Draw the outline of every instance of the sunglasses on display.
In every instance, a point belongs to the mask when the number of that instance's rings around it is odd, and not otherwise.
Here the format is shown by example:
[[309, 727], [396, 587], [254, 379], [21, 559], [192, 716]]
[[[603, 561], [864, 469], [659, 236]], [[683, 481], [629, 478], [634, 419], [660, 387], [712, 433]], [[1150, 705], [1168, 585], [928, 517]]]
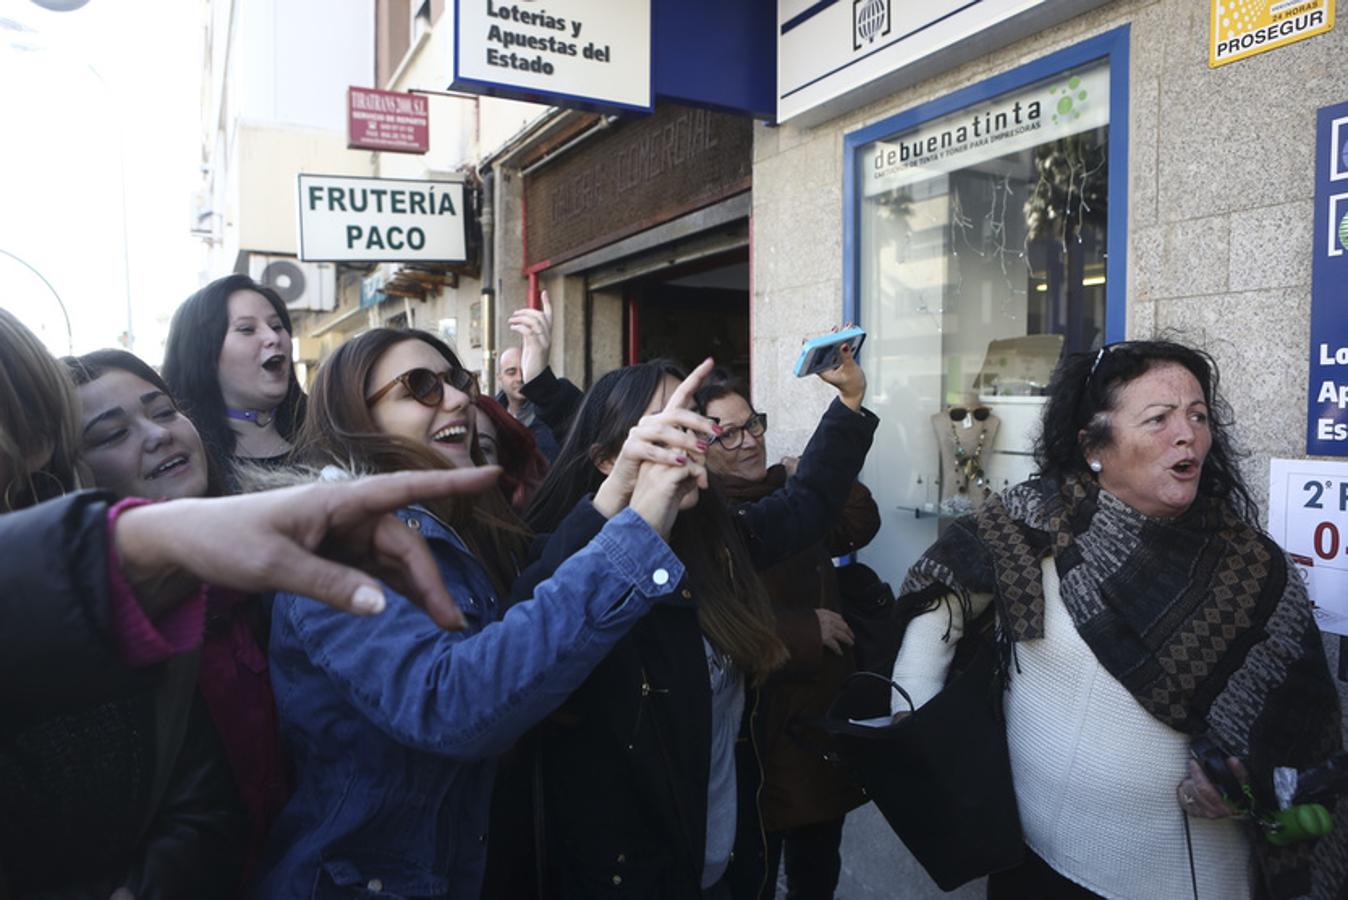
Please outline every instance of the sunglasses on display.
[[424, 368], [416, 368], [401, 374], [367, 398], [367, 406], [372, 406], [398, 385], [404, 386], [411, 398], [429, 407], [438, 406], [443, 401], [444, 385], [448, 384], [457, 390], [471, 396], [477, 392], [477, 384], [475, 376], [466, 369], [456, 366], [442, 372], [437, 372]]
[[951, 407], [948, 412], [952, 422], [959, 422], [964, 420], [971, 414], [976, 421], [985, 421], [991, 413], [989, 408], [980, 406], [971, 410], [964, 407]]
[[746, 432], [755, 438], [760, 438], [765, 434], [767, 426], [767, 415], [763, 413], [756, 413], [739, 426], [730, 426], [725, 428], [721, 434], [712, 438], [709, 444], [720, 444], [724, 449], [731, 450], [737, 449], [743, 441], [743, 436]]

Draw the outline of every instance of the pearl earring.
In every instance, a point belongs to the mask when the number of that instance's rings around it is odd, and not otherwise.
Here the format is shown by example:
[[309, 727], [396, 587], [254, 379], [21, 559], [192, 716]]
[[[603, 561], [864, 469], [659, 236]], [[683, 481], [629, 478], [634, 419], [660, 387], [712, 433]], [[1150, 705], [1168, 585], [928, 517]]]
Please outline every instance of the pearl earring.
[[1091, 471], [1098, 474], [1102, 469], [1102, 465], [1098, 459], [1094, 460], [1090, 460], [1088, 465]]

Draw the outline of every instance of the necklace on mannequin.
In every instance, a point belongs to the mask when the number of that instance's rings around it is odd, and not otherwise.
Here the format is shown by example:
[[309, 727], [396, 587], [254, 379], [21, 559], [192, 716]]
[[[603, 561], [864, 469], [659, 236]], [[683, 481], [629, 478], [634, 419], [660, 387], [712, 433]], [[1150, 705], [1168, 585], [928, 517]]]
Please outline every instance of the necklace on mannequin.
[[980, 428], [975, 447], [971, 454], [962, 444], [953, 420], [951, 426], [957, 474], [957, 489], [959, 493], [967, 495], [971, 493], [970, 488], [980, 489], [984, 498], [991, 494], [982, 464], [982, 458], [987, 432], [986, 427]]

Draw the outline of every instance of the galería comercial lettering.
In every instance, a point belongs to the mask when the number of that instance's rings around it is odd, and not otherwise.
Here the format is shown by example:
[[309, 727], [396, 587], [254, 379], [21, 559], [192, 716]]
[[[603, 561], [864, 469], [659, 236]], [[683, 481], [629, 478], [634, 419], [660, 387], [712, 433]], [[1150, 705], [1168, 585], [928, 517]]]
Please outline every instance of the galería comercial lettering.
[[[437, 193], [434, 186], [426, 187], [410, 186], [406, 188], [376, 187], [350, 187], [326, 185], [309, 185], [306, 200], [309, 210], [337, 213], [367, 213], [418, 216], [454, 216], [458, 215], [452, 195], [445, 192]], [[387, 250], [423, 250], [427, 238], [423, 228], [413, 224], [364, 225], [352, 223], [345, 226], [346, 249]]]
[[577, 57], [601, 63], [611, 62], [611, 48], [609, 44], [598, 45], [593, 42], [580, 43], [584, 26], [581, 21], [551, 14], [545, 9], [531, 9], [517, 5], [486, 0], [488, 18], [495, 20], [488, 30], [485, 50], [487, 63], [493, 66], [548, 75], [555, 74], [555, 61], [548, 56], [568, 59]]

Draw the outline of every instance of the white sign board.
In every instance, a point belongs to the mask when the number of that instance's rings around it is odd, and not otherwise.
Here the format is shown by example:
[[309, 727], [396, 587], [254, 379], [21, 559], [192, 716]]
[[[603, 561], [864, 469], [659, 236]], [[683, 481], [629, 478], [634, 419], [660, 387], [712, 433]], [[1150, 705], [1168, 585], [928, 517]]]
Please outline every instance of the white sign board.
[[564, 106], [591, 106], [652, 110], [651, 0], [569, 0], [549, 6], [525, 0], [455, 0], [455, 33], [454, 88]]
[[862, 152], [863, 195], [869, 197], [955, 170], [1109, 124], [1110, 92], [1108, 63], [1102, 63], [1084, 70], [1071, 72], [927, 122], [892, 139], [867, 145]]
[[461, 262], [466, 260], [464, 189], [460, 182], [430, 181], [302, 174], [298, 176], [299, 256], [304, 261], [421, 262]]
[[777, 0], [778, 20], [777, 85], [777, 118], [780, 123], [812, 111], [808, 123], [832, 116], [974, 58], [1099, 5], [1107, 0], [925, 0], [919, 3], [906, 0], [838, 0], [829, 4], [810, 0]]
[[1274, 459], [1270, 462], [1269, 533], [1291, 556], [1301, 577], [1306, 580], [1319, 627], [1326, 632], [1348, 636], [1348, 462]]

